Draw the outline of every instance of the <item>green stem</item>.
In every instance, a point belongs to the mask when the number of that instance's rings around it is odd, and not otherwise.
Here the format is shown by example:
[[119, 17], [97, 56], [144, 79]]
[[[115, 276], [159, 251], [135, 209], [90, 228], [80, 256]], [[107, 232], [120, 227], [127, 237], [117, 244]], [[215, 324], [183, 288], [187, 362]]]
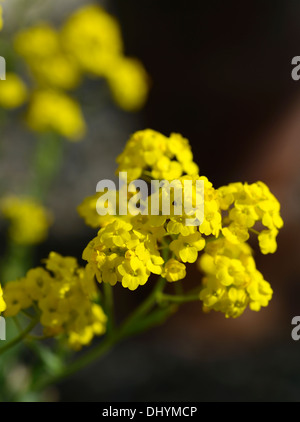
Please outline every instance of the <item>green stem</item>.
[[169, 316], [173, 314], [175, 310], [174, 306], [163, 309], [160, 309], [144, 319], [139, 321], [139, 323], [133, 326], [126, 324], [124, 324], [110, 336], [108, 336], [97, 346], [70, 364], [65, 366], [62, 371], [38, 381], [32, 388], [33, 391], [40, 391], [49, 386], [62, 380], [83, 369], [91, 364], [111, 351], [114, 346], [125, 339], [131, 337], [147, 330], [164, 322]]
[[[160, 277], [152, 292], [148, 297], [126, 320], [121, 327], [112, 331], [110, 326], [110, 331], [107, 336], [99, 346], [97, 346], [73, 362], [64, 366], [63, 370], [39, 380], [32, 386], [32, 390], [36, 391], [40, 391], [50, 385], [56, 383], [81, 370], [109, 352], [115, 345], [126, 338], [135, 335], [163, 322], [174, 312], [177, 307], [171, 306], [162, 309], [158, 309], [149, 315], [146, 314], [157, 304], [157, 298], [159, 294], [163, 292], [166, 282], [164, 278]], [[104, 290], [106, 308], [110, 322], [113, 309], [113, 300], [111, 286], [105, 284]], [[165, 249], [164, 258], [166, 261], [168, 251]]]
[[178, 307], [176, 306], [172, 305], [162, 309], [160, 308], [156, 310], [144, 318], [138, 321], [136, 321], [134, 325], [124, 327], [126, 330], [127, 336], [133, 336], [142, 333], [146, 331], [150, 328], [160, 325], [165, 322], [168, 318], [176, 312]]
[[192, 302], [197, 302], [201, 299], [199, 299], [199, 294], [189, 295], [169, 295], [162, 293], [160, 293], [157, 298], [158, 301], [162, 303], [164, 302], [168, 302], [178, 304], [180, 304]]
[[259, 234], [261, 233], [256, 230], [252, 228], [249, 228], [249, 231], [257, 235], [261, 235]]
[[33, 329], [37, 324], [38, 322], [37, 320], [33, 320], [22, 333], [14, 339], [5, 345], [4, 347], [0, 348], [0, 355], [4, 354], [6, 352], [10, 349], [14, 347], [19, 344], [22, 340], [24, 340], [27, 336]]
[[160, 277], [155, 287], [148, 297], [147, 298], [127, 319], [124, 324], [125, 327], [128, 326], [132, 325], [135, 321], [137, 321], [150, 311], [157, 303], [157, 295], [161, 292], [162, 292], [165, 286], [165, 281], [166, 280], [161, 277]]

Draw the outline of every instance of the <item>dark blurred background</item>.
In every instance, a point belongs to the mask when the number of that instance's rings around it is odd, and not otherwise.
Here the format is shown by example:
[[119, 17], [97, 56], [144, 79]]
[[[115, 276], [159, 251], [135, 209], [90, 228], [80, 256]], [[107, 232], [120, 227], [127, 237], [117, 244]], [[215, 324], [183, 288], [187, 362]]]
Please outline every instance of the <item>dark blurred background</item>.
[[[300, 170], [300, 84], [291, 79], [292, 58], [300, 54], [300, 2], [295, 0], [217, 1], [184, 2], [177, 0], [112, 0], [106, 2], [107, 8], [120, 19], [127, 54], [140, 58], [151, 76], [152, 88], [147, 107], [137, 116], [129, 117], [116, 109], [105, 111], [91, 122], [93, 136], [84, 144], [67, 146], [66, 160], [74, 166], [72, 171], [66, 172], [63, 185], [57, 181], [54, 206], [61, 217], [52, 230], [49, 241], [39, 249], [37, 259], [47, 256], [49, 249], [79, 257], [83, 248], [94, 234], [94, 230], [86, 229], [73, 209], [84, 197], [94, 193], [97, 180], [111, 176], [105, 173], [104, 156], [112, 175], [114, 157], [118, 154], [133, 131], [149, 127], [164, 133], [179, 132], [189, 139], [202, 175], [206, 175], [216, 187], [235, 181], [250, 182], [265, 181], [281, 202], [285, 227], [279, 237], [279, 249], [276, 255], [262, 257], [256, 247], [257, 266], [274, 288], [275, 296], [269, 307], [257, 314], [249, 311], [238, 320], [227, 320], [220, 314], [203, 315], [200, 304], [186, 305], [163, 326], [131, 341], [127, 341], [98, 363], [65, 381], [49, 392], [64, 401], [300, 401], [300, 344], [291, 339], [291, 319], [300, 313]], [[116, 287], [116, 297], [120, 319], [148, 293], [146, 286], [133, 293]], [[63, 197], [65, 188], [76, 192], [79, 174], [82, 180], [77, 197], [67, 201], [56, 201]], [[193, 283], [202, 276], [191, 267], [186, 284]], [[97, 137], [97, 127], [114, 126], [108, 135], [103, 131], [101, 141]], [[65, 214], [72, 225], [62, 221]]]

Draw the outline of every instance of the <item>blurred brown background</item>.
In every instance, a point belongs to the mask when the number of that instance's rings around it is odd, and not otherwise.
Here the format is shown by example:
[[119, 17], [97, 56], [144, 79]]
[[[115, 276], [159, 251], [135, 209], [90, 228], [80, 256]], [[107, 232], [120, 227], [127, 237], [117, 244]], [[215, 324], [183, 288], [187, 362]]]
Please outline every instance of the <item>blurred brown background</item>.
[[[51, 249], [78, 256], [95, 232], [84, 227], [74, 208], [84, 197], [93, 193], [98, 179], [112, 177], [114, 169], [113, 160], [133, 131], [149, 127], [164, 133], [179, 132], [189, 139], [202, 174], [206, 175], [216, 187], [234, 181], [253, 182], [260, 180], [266, 182], [281, 202], [285, 227], [279, 238], [279, 249], [276, 255], [263, 257], [256, 248], [257, 266], [274, 288], [275, 296], [269, 307], [257, 314], [248, 312], [238, 320], [226, 320], [219, 314], [202, 315], [201, 304], [186, 305], [164, 326], [122, 345], [103, 360], [59, 385], [56, 393], [61, 400], [108, 401], [300, 401], [300, 344], [291, 340], [291, 319], [300, 313], [300, 92], [300, 84], [291, 79], [291, 59], [300, 54], [300, 4], [297, 0], [233, 1], [199, 1], [195, 3], [159, 0], [112, 0], [106, 2], [107, 8], [121, 20], [127, 55], [139, 56], [153, 79], [151, 95], [145, 110], [138, 116], [129, 116], [110, 105], [90, 114], [90, 137], [80, 145], [66, 145], [66, 164], [49, 201], [57, 216], [49, 241], [39, 249], [37, 259], [45, 257]], [[116, 294], [120, 318], [149, 291], [144, 287], [133, 294], [117, 287]], [[193, 283], [202, 276], [191, 267], [187, 283]]]

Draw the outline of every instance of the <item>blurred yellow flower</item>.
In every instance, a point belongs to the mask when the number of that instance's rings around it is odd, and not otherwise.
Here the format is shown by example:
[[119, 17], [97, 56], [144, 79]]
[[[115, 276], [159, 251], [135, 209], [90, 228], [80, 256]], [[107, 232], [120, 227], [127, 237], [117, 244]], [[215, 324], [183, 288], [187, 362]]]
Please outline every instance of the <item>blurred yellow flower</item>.
[[70, 16], [64, 25], [61, 31], [61, 37], [65, 50], [71, 54], [78, 62], [84, 71], [89, 72], [98, 76], [105, 76], [114, 65], [115, 58], [121, 56], [123, 49], [123, 45], [120, 27], [116, 19], [107, 13], [104, 9], [99, 6], [93, 5], [89, 5], [80, 9]]
[[38, 84], [44, 86], [48, 86], [60, 88], [65, 90], [76, 88], [80, 82], [80, 74], [78, 66], [72, 58], [63, 51], [58, 32], [48, 24], [44, 23], [24, 30], [18, 33], [15, 39], [15, 48], [18, 54], [24, 58], [28, 66], [30, 72]]
[[148, 94], [149, 87], [148, 86], [148, 76], [142, 64], [137, 59], [119, 58], [115, 63], [113, 67], [107, 75], [108, 82], [113, 96], [117, 104], [123, 109], [127, 111], [135, 111], [140, 109], [145, 104]]
[[14, 45], [16, 52], [26, 59], [26, 61], [33, 61], [42, 59], [54, 56], [59, 50], [59, 39], [58, 35], [56, 31], [52, 26], [47, 23], [43, 23], [32, 27], [28, 28], [21, 31], [15, 36]]
[[86, 128], [85, 123], [79, 104], [73, 99], [66, 94], [60, 91], [49, 89], [42, 89], [36, 91], [32, 96], [26, 118], [27, 123], [32, 130], [39, 132], [53, 131], [58, 133], [72, 141], [77, 141], [84, 136]]
[[13, 109], [22, 106], [27, 99], [28, 95], [28, 91], [26, 86], [19, 76], [14, 73], [6, 73], [6, 80], [1, 82], [0, 89], [0, 106], [7, 109]]
[[51, 219], [49, 212], [40, 204], [36, 201], [31, 199], [25, 199], [14, 197], [6, 197], [0, 201], [0, 210], [4, 218], [10, 220], [9, 234], [11, 238], [15, 243], [23, 245], [34, 245], [43, 242], [47, 237]]
[[4, 302], [3, 295], [3, 291], [0, 283], [0, 314], [6, 310], [6, 303]]
[[[38, 132], [53, 131], [71, 140], [80, 140], [85, 134], [85, 123], [80, 105], [64, 92], [75, 89], [81, 84], [83, 76], [87, 74], [97, 79], [102, 78], [106, 80], [116, 103], [123, 109], [127, 111], [136, 111], [142, 107], [146, 101], [149, 89], [148, 76], [143, 66], [138, 60], [124, 57], [121, 31], [118, 21], [98, 5], [89, 5], [81, 8], [73, 13], [60, 28], [56, 28], [49, 23], [45, 22], [21, 30], [14, 36], [14, 48], [16, 53], [25, 60], [31, 80], [31, 91], [28, 97], [29, 105], [26, 120], [30, 129]], [[25, 86], [21, 92], [21, 81], [17, 84], [15, 77], [2, 94], [3, 99], [1, 104], [1, 92], [0, 96], [0, 104], [8, 108], [13, 108], [25, 101]], [[21, 99], [17, 95], [18, 91], [22, 93]], [[13, 91], [13, 96], [9, 90]]]

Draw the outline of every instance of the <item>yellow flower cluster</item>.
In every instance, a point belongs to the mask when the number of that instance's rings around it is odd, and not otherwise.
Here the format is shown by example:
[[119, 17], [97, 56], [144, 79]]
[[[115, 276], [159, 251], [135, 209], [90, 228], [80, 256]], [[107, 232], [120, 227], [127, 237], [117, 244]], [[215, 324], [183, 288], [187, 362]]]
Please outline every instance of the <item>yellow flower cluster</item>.
[[67, 90], [76, 88], [80, 82], [81, 75], [78, 67], [72, 58], [65, 54], [61, 45], [60, 34], [49, 24], [43, 23], [36, 26], [23, 30], [16, 35], [14, 44], [16, 52], [25, 59], [31, 75], [37, 82], [39, 86], [53, 87], [59, 89]]
[[[103, 282], [108, 283], [113, 286], [118, 282], [122, 283], [123, 287], [134, 290], [140, 285], [144, 285], [149, 278], [151, 273], [156, 274], [161, 274], [164, 261], [161, 256], [157, 248], [156, 236], [146, 229], [142, 230], [134, 230], [132, 225], [123, 221], [118, 219], [108, 225], [99, 231], [98, 236], [91, 241], [83, 253], [83, 259], [88, 260], [87, 270], [92, 276], [95, 275], [99, 283]], [[153, 232], [157, 231], [153, 228]]]
[[175, 179], [179, 179], [183, 174], [194, 176], [198, 175], [199, 170], [197, 165], [193, 161], [193, 155], [188, 140], [177, 134], [172, 134], [169, 138], [153, 130], [147, 130], [139, 131], [132, 135], [127, 143], [123, 152], [117, 159], [119, 166], [117, 172], [121, 172], [126, 171], [128, 175], [128, 182], [132, 181], [136, 179], [146, 177], [154, 179], [171, 181]]
[[246, 243], [232, 244], [226, 238], [222, 238], [208, 243], [205, 252], [199, 260], [200, 269], [206, 273], [202, 283], [204, 287], [200, 294], [200, 298], [203, 302], [205, 311], [212, 310], [224, 312], [227, 318], [231, 317], [236, 318], [240, 316], [245, 310], [248, 305], [252, 311], [259, 311], [262, 307], [266, 307], [271, 299], [273, 292], [269, 283], [265, 281], [261, 273], [257, 270], [250, 246]]
[[85, 122], [79, 104], [63, 92], [51, 89], [44, 89], [42, 90], [38, 90], [33, 93], [27, 114], [27, 123], [32, 130], [39, 132], [53, 131], [62, 135], [71, 141], [76, 141], [82, 138], [86, 129]]
[[16, 243], [22, 245], [34, 245], [43, 242], [47, 237], [49, 228], [51, 221], [51, 217], [48, 211], [40, 204], [36, 201], [31, 199], [26, 199], [15, 197], [6, 197], [1, 200], [0, 205], [0, 209], [2, 216], [10, 221], [9, 234], [12, 240]]
[[16, 316], [20, 311], [28, 309], [34, 305], [38, 308], [40, 316], [40, 322], [44, 329], [44, 334], [49, 337], [59, 335], [67, 336], [69, 346], [75, 350], [79, 349], [83, 346], [89, 345], [94, 337], [104, 334], [107, 319], [101, 307], [92, 301], [98, 296], [95, 282], [89, 276], [85, 269], [79, 267], [75, 258], [69, 257], [63, 257], [53, 251], [45, 261], [46, 269], [40, 267], [30, 270], [23, 279], [7, 283], [4, 287], [4, 297], [7, 307], [4, 316], [9, 317]]
[[280, 204], [264, 183], [260, 182], [250, 185], [240, 183], [236, 183], [223, 187], [218, 190], [220, 197], [220, 205], [222, 210], [228, 211], [228, 215], [225, 221], [225, 226], [222, 231], [224, 236], [232, 243], [237, 244], [247, 241], [249, 238], [249, 232], [258, 221], [267, 229], [260, 232], [258, 237], [261, 250], [263, 254], [274, 253], [277, 249], [276, 238], [279, 232], [279, 229], [283, 227], [283, 221], [280, 215]]
[[[95, 275], [98, 281], [114, 285], [119, 282], [125, 287], [133, 290], [147, 282], [151, 274], [160, 275], [170, 282], [182, 280], [186, 275], [186, 263], [193, 263], [197, 261], [200, 252], [205, 251], [199, 263], [206, 275], [204, 279], [200, 298], [203, 302], [205, 310], [221, 311], [228, 317], [236, 317], [241, 315], [247, 307], [254, 311], [258, 311], [263, 307], [267, 306], [272, 297], [272, 289], [257, 269], [249, 246], [246, 242], [252, 232], [257, 234], [262, 253], [273, 253], [276, 249], [276, 236], [283, 223], [280, 213], [280, 204], [262, 181], [251, 185], [238, 183], [215, 189], [210, 181], [205, 177], [198, 175], [198, 168], [194, 161], [189, 142], [180, 135], [174, 134], [168, 137], [149, 129], [134, 134], [129, 140], [123, 152], [116, 160], [119, 166], [117, 172], [127, 172], [128, 183], [139, 178], [148, 182], [154, 179], [164, 179], [174, 183], [175, 179], [184, 186], [183, 182], [190, 180], [194, 189], [196, 180], [204, 183], [204, 218], [201, 226], [190, 226], [185, 223], [190, 215], [174, 213], [174, 208], [170, 209], [170, 215], [151, 215], [151, 209], [147, 215], [138, 214], [101, 216], [97, 214], [96, 205], [102, 193], [86, 199], [77, 210], [87, 224], [95, 228], [101, 228], [96, 238], [91, 241], [83, 253], [83, 258], [88, 262], [87, 269], [91, 276]], [[175, 208], [174, 193], [170, 192], [170, 202]], [[195, 188], [190, 201], [195, 207]], [[151, 203], [151, 194], [146, 202]]]
[[81, 83], [85, 74], [105, 79], [117, 104], [126, 111], [135, 111], [141, 108], [147, 99], [149, 87], [147, 74], [142, 64], [136, 59], [129, 58], [124, 56], [121, 32], [118, 22], [101, 7], [94, 5], [88, 5], [74, 12], [67, 20], [59, 30], [47, 23], [43, 23], [24, 29], [17, 34], [14, 41], [15, 52], [25, 60], [33, 86], [31, 95], [28, 95], [28, 90], [24, 82], [15, 74], [10, 74], [0, 93], [0, 105], [8, 109], [20, 107], [29, 98], [29, 109], [25, 119], [31, 129], [38, 132], [55, 131], [70, 140], [77, 140], [82, 138], [86, 132], [85, 121], [79, 103], [72, 97], [68, 91], [76, 89]]
[[140, 109], [144, 104], [148, 95], [148, 76], [142, 64], [136, 59], [129, 58], [124, 56], [123, 47], [123, 43], [120, 26], [116, 19], [110, 15], [101, 7], [94, 5], [88, 5], [75, 12], [66, 22], [61, 31], [61, 37], [63, 46], [65, 50], [75, 61], [82, 71], [106, 79], [116, 102], [120, 107], [128, 111], [134, 111]]

